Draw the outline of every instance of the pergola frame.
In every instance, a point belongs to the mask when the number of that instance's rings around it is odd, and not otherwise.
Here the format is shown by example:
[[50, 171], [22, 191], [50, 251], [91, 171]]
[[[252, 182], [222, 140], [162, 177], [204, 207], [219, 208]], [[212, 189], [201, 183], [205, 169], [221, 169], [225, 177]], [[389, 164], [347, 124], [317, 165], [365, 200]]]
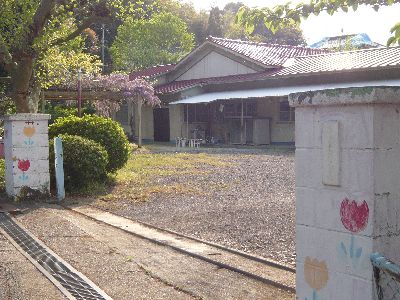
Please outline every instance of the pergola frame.
[[[82, 100], [91, 101], [98, 101], [106, 99], [109, 100], [120, 101], [126, 99], [123, 93], [124, 92], [108, 91], [82, 90], [81, 94]], [[78, 101], [78, 95], [77, 91], [54, 89], [44, 91], [43, 96], [43, 103], [47, 100], [51, 101], [52, 100]], [[139, 101], [139, 96], [136, 96], [136, 101], [132, 101], [138, 103], [138, 146], [141, 147], [142, 145], [142, 101]]]

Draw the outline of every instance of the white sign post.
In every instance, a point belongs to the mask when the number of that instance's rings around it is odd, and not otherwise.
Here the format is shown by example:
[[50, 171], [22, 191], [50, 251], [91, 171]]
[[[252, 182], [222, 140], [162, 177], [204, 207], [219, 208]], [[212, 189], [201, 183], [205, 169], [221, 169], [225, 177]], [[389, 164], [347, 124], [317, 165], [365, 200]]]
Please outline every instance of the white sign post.
[[63, 200], [65, 198], [64, 179], [63, 157], [63, 154], [62, 139], [58, 137], [57, 136], [54, 140], [55, 163], [56, 184], [57, 186], [57, 197], [59, 201]]

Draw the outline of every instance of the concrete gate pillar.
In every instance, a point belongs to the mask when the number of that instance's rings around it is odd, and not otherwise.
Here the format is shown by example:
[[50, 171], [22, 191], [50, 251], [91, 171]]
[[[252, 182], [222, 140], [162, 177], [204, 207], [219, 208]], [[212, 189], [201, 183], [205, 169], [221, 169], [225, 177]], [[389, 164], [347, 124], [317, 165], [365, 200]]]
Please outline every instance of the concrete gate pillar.
[[7, 194], [12, 197], [24, 196], [28, 196], [36, 192], [43, 194], [49, 194], [50, 186], [49, 163], [48, 121], [51, 115], [45, 114], [27, 114], [19, 114], [3, 116], [5, 133], [4, 134], [5, 160], [6, 166], [5, 177]]
[[375, 299], [375, 286], [370, 256], [372, 252], [378, 251], [396, 263], [400, 263], [400, 89], [392, 87], [369, 87], [365, 88], [351, 88], [292, 94], [289, 97], [290, 104], [296, 108], [296, 209], [297, 299], [306, 300], [320, 299], [363, 300]]

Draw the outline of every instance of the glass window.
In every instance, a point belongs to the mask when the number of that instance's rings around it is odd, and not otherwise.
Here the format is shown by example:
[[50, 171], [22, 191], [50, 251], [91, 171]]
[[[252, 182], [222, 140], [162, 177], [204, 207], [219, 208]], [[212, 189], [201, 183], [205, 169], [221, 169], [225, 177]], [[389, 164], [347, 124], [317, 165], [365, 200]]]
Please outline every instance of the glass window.
[[187, 122], [187, 112], [189, 115], [189, 123], [202, 122], [207, 122], [208, 120], [208, 106], [205, 104], [192, 104], [187, 107], [185, 104], [184, 109], [184, 121]]
[[286, 100], [284, 101], [282, 101], [278, 104], [280, 105], [279, 110], [279, 120], [281, 121], [290, 122], [294, 122], [295, 120], [295, 112], [294, 108], [289, 106], [289, 102]]
[[250, 102], [252, 103], [246, 103], [246, 115], [249, 116], [256, 116], [257, 106], [255, 102]]
[[[225, 105], [224, 108], [224, 116], [227, 117], [240, 117], [242, 113], [242, 105], [241, 101], [237, 101], [237, 103], [230, 103]], [[244, 102], [243, 105], [243, 113], [244, 117], [247, 117], [256, 116], [257, 108], [257, 106], [255, 102]]]

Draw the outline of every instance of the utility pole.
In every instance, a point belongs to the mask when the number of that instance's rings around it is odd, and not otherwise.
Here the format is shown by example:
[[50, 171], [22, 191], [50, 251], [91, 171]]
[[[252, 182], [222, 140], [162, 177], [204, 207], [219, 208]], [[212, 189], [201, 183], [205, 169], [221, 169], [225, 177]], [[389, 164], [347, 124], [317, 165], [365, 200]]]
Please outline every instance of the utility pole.
[[101, 29], [102, 27], [102, 34], [101, 47], [101, 51], [102, 67], [102, 73], [104, 76], [105, 70], [105, 24], [102, 24]]

